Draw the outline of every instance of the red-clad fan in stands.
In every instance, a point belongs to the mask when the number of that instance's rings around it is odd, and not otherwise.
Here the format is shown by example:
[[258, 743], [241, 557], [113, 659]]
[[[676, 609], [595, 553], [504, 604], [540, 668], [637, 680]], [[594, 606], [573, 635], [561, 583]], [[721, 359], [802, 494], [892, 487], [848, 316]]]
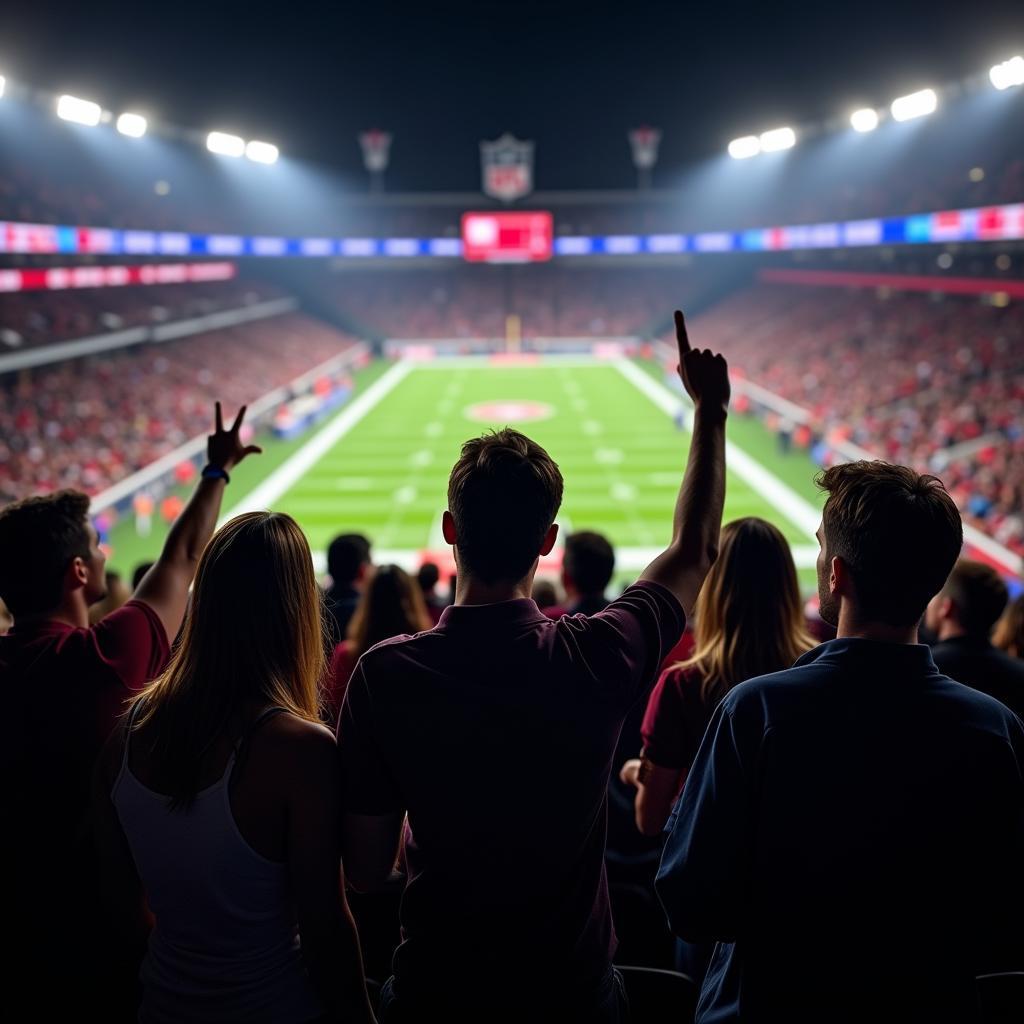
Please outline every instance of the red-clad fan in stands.
[[110, 1001], [121, 993], [111, 989], [98, 915], [90, 817], [90, 778], [97, 755], [129, 696], [162, 670], [185, 613], [188, 591], [198, 560], [214, 529], [230, 470], [256, 447], [245, 447], [239, 439], [244, 407], [229, 430], [223, 430], [218, 402], [216, 427], [208, 442], [208, 466], [187, 507], [172, 528], [161, 555], [128, 602], [90, 628], [87, 610], [105, 595], [104, 555], [95, 529], [88, 519], [89, 497], [71, 490], [24, 500], [0, 510], [0, 594], [16, 619], [14, 628], [0, 639], [0, 680], [4, 688], [8, 734], [3, 746], [4, 775], [11, 782], [7, 802], [8, 837], [3, 850], [5, 875], [11, 882], [8, 915], [19, 931], [7, 990], [9, 998], [23, 985], [54, 1000], [69, 997], [83, 1010], [94, 996]]

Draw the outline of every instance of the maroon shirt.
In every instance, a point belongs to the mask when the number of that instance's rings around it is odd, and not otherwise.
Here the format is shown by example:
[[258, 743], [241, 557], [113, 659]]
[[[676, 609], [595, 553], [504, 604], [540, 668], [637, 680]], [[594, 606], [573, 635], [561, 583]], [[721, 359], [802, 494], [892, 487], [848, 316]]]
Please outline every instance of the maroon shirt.
[[702, 676], [696, 669], [673, 667], [663, 672], [650, 695], [641, 728], [643, 755], [658, 766], [688, 773], [694, 761], [708, 724], [720, 698], [707, 702], [701, 694]]
[[128, 696], [162, 670], [169, 656], [167, 636], [155, 611], [134, 599], [87, 630], [52, 621], [15, 628], [0, 639], [0, 674], [6, 727], [3, 748], [4, 777], [7, 785], [5, 861], [9, 885], [30, 903], [36, 920], [24, 923], [41, 925], [47, 913], [70, 917], [72, 905], [88, 902], [92, 841], [89, 807], [92, 772], [100, 750], [114, 726]]
[[395, 991], [401, 1003], [440, 1004], [453, 989], [452, 966], [458, 964], [460, 992], [469, 985], [505, 999], [533, 997], [545, 985], [582, 1005], [601, 996], [616, 945], [608, 901], [604, 862], [608, 780], [619, 730], [629, 707], [643, 696], [684, 626], [684, 614], [672, 593], [647, 581], [632, 587], [599, 614], [551, 620], [528, 598], [489, 605], [448, 607], [434, 630], [381, 643], [363, 655], [350, 681], [339, 724], [339, 752], [347, 810], [369, 815], [408, 811], [412, 834], [407, 841], [408, 882], [402, 905], [403, 941], [394, 957]]

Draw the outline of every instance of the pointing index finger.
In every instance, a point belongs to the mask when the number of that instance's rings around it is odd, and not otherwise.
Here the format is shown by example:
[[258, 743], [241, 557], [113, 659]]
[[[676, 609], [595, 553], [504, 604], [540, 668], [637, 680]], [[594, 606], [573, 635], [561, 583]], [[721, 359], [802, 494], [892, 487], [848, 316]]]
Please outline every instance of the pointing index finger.
[[240, 409], [236, 417], [232, 427], [232, 432], [237, 432], [241, 425], [247, 408], [244, 404]]
[[679, 310], [675, 310], [674, 315], [675, 328], [680, 358], [691, 350], [683, 312]]

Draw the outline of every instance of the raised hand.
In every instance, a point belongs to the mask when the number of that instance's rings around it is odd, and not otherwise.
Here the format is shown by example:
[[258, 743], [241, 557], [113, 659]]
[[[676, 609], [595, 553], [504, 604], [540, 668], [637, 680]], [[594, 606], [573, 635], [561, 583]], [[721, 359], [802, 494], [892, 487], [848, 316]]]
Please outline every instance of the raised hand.
[[691, 348], [683, 314], [677, 309], [674, 316], [679, 355], [677, 370], [687, 393], [693, 401], [696, 407], [710, 411], [727, 411], [731, 391], [726, 360], [723, 356], [710, 351]]
[[221, 404], [218, 400], [215, 405], [215, 432], [208, 436], [207, 457], [210, 464], [228, 470], [239, 463], [248, 455], [262, 453], [262, 449], [256, 445], [242, 446], [239, 434], [247, 407], [242, 405], [229, 431], [225, 430], [223, 425]]

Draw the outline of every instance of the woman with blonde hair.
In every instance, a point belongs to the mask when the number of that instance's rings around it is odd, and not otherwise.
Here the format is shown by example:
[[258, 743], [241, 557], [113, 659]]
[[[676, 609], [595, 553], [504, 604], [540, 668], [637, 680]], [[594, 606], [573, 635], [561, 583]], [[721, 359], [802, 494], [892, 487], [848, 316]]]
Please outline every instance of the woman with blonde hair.
[[340, 797], [334, 737], [319, 721], [319, 687], [325, 663], [321, 602], [308, 543], [293, 518], [257, 511], [234, 518], [211, 539], [198, 566], [191, 607], [180, 642], [166, 671], [132, 701], [129, 714], [102, 754], [95, 793], [99, 850], [113, 909], [129, 938], [149, 938], [139, 978], [142, 984], [141, 1021], [372, 1021], [356, 930], [345, 899], [340, 866]]
[[695, 647], [689, 658], [665, 670], [651, 693], [642, 727], [643, 749], [640, 758], [625, 762], [619, 777], [637, 788], [635, 807], [637, 827], [646, 835], [660, 835], [686, 778], [715, 707], [733, 686], [747, 679], [786, 668], [815, 644], [806, 627], [795, 567], [787, 540], [775, 526], [754, 516], [729, 522], [722, 528], [719, 554], [700, 591], [695, 608]]
[[1011, 657], [1024, 658], [1024, 592], [1009, 603], [1001, 618], [996, 625], [992, 643]]
[[325, 694], [326, 720], [335, 725], [351, 674], [362, 654], [381, 641], [403, 635], [414, 634], [430, 629], [433, 625], [421, 588], [416, 581], [397, 565], [388, 564], [377, 567], [365, 588], [348, 627], [347, 638], [336, 646], [332, 660]]

